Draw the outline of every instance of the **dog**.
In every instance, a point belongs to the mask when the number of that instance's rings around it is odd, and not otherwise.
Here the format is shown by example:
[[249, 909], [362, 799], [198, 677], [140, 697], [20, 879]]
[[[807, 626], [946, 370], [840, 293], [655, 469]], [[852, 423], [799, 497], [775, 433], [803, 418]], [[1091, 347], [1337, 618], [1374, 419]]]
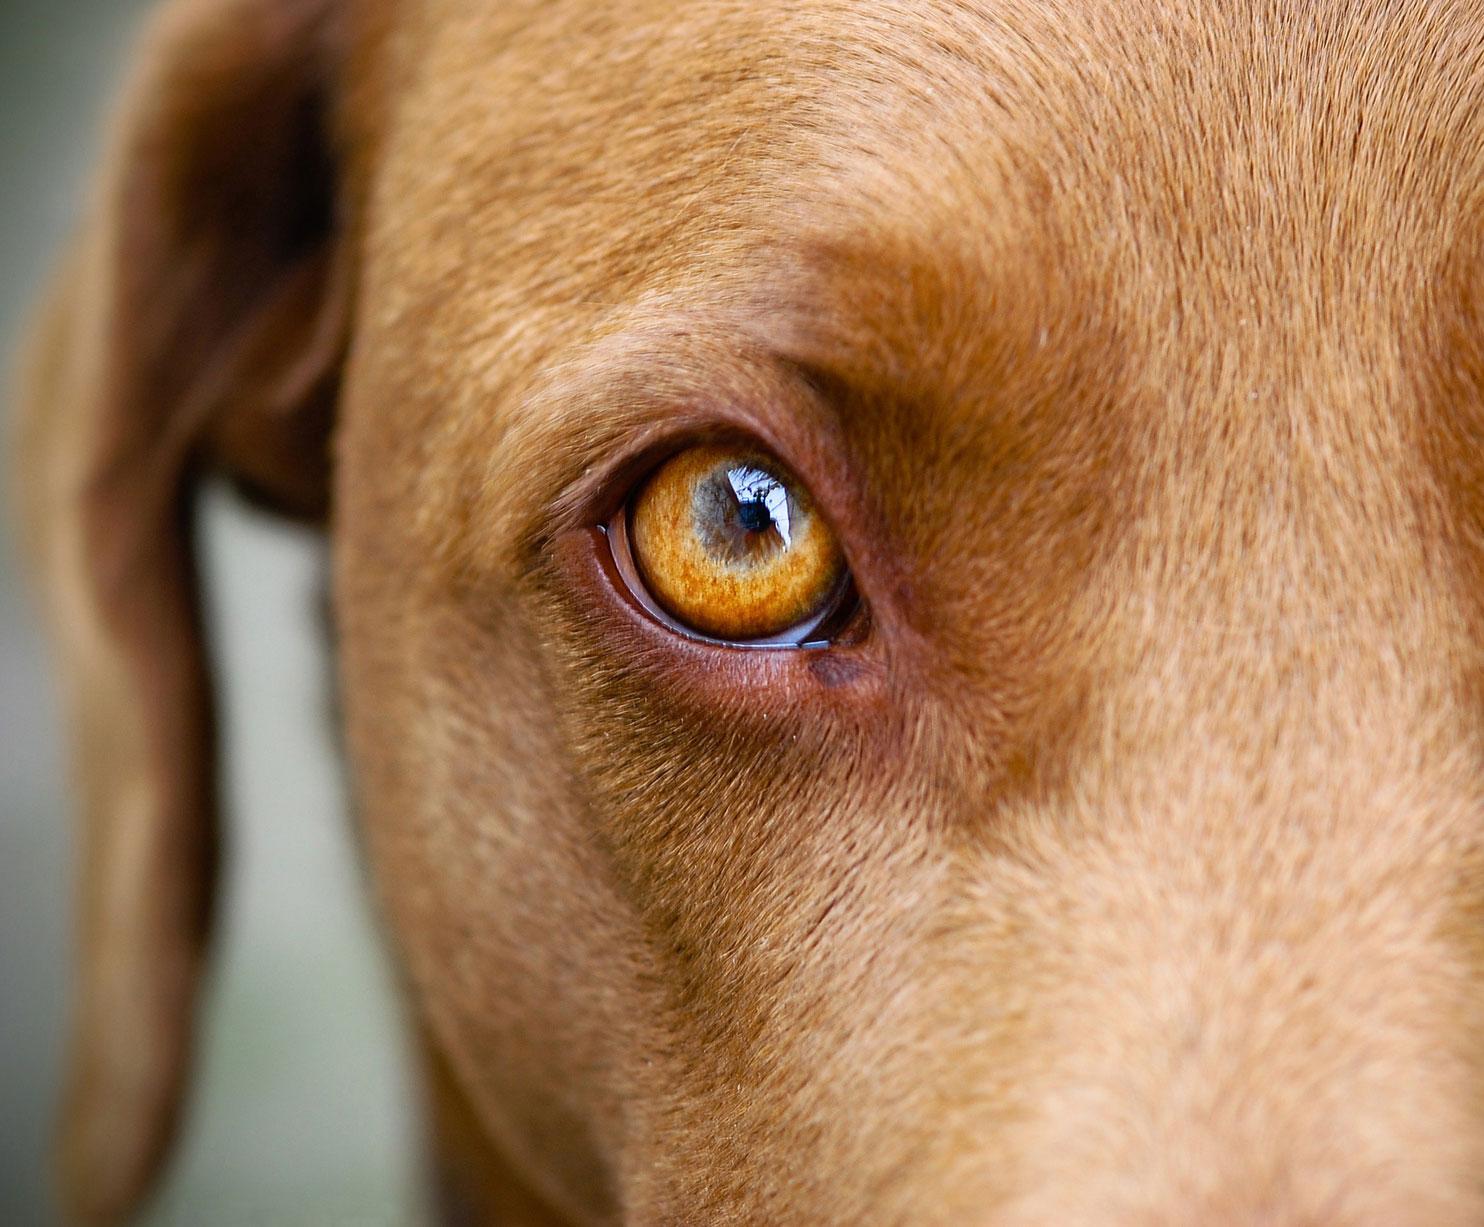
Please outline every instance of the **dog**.
[[68, 697], [84, 828], [77, 1005], [60, 1167], [74, 1218], [113, 1222], [138, 1205], [167, 1155], [188, 1070], [215, 871], [212, 703], [191, 550], [193, 490], [210, 473], [331, 536], [335, 651], [357, 822], [419, 1036], [438, 1209], [446, 1224], [1031, 1227], [1462, 1227], [1484, 1219], [1484, 15], [1431, 0], [167, 0], [139, 55], [89, 213], [37, 325], [20, 411], [21, 513]]

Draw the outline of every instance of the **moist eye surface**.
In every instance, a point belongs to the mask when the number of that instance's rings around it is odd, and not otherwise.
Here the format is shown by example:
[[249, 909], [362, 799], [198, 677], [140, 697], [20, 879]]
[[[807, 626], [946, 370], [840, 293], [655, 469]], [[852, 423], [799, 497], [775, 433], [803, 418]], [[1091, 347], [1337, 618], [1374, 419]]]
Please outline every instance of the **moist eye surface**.
[[630, 535], [635, 565], [652, 598], [672, 616], [701, 633], [723, 639], [747, 640], [779, 634], [815, 614], [836, 595], [845, 572], [844, 556], [833, 533], [815, 509], [805, 487], [776, 460], [749, 450], [719, 446], [699, 446], [680, 453], [661, 466], [638, 491], [630, 511]]

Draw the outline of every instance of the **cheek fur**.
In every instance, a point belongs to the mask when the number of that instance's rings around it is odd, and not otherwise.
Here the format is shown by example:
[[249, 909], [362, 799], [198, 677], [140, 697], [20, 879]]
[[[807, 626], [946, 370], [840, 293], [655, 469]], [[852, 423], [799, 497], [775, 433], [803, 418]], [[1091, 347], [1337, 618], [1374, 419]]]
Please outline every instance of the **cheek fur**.
[[822, 651], [729, 649], [689, 641], [656, 624], [614, 591], [602, 566], [601, 543], [584, 531], [562, 536], [540, 581], [553, 616], [553, 665], [565, 674], [559, 685], [565, 722], [608, 845], [636, 904], [671, 951], [707, 948], [722, 928], [768, 910], [740, 904], [735, 894], [810, 873], [787, 868], [817, 840], [824, 856], [837, 841], [847, 841], [858, 816], [880, 809], [878, 800], [860, 794], [902, 773], [864, 770], [863, 765], [907, 759], [906, 705], [892, 701], [879, 642]]

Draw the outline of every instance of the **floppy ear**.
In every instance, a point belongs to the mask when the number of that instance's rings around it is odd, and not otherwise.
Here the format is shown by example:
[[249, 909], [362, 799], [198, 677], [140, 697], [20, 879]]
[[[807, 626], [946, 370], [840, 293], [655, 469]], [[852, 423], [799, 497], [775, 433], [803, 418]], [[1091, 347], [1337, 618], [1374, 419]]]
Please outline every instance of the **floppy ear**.
[[168, 1151], [191, 1060], [193, 1016], [211, 922], [216, 845], [213, 711], [193, 559], [193, 489], [203, 472], [224, 471], [260, 501], [299, 517], [322, 518], [328, 501], [328, 435], [347, 329], [350, 270], [337, 219], [334, 146], [328, 121], [338, 37], [334, 0], [171, 0], [145, 38], [93, 208], [38, 325], [22, 389], [16, 472], [22, 522], [62, 672], [82, 814], [78, 981], [61, 1149], [63, 1195], [74, 1218], [103, 1221], [128, 1213], [145, 1193]]

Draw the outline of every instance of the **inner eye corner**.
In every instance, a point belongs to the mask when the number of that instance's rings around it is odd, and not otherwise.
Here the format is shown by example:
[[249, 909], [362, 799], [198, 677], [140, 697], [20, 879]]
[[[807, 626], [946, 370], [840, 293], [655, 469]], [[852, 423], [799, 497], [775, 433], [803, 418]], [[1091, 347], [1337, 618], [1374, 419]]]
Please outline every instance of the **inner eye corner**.
[[864, 608], [842, 546], [805, 485], [787, 465], [754, 440], [709, 438], [671, 449], [639, 472], [601, 527], [611, 559], [610, 579], [650, 620], [689, 640], [731, 648], [808, 649], [852, 646], [864, 638]]

